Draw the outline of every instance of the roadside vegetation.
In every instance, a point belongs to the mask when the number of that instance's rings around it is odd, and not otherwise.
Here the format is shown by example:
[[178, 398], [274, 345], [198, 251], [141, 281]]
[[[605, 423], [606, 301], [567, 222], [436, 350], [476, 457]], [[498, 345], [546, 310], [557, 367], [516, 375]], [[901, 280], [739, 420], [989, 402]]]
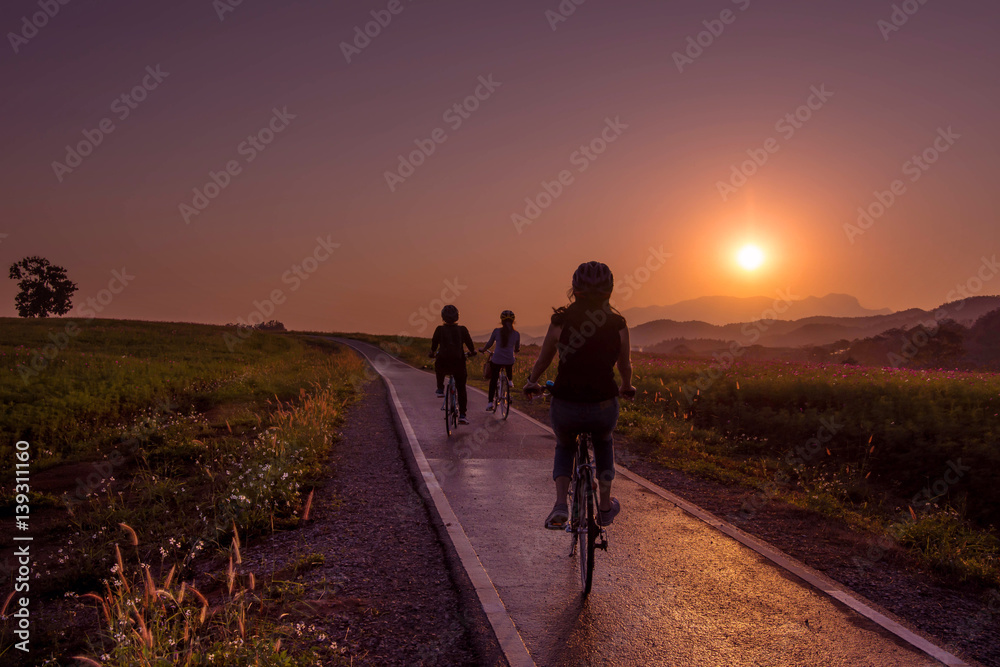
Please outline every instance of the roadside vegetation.
[[[295, 593], [282, 574], [253, 572], [242, 564], [240, 542], [295, 527], [308, 515], [313, 489], [327, 475], [336, 430], [364, 375], [362, 361], [348, 349], [307, 338], [258, 332], [233, 344], [224, 328], [199, 325], [112, 321], [80, 322], [80, 332], [39, 372], [25, 381], [18, 369], [68, 321], [0, 321], [0, 361], [8, 366], [0, 381], [3, 428], [15, 437], [4, 443], [3, 459], [9, 461], [14, 440], [28, 440], [32, 448], [31, 526], [35, 559], [31, 593], [38, 609], [62, 606], [62, 612], [36, 618], [30, 665], [49, 654], [50, 664], [64, 664], [73, 654], [106, 665], [268, 665], [341, 664], [343, 657], [331, 639], [312, 635], [282, 615]], [[0, 655], [3, 664], [18, 664], [8, 624], [5, 620]], [[10, 481], [3, 481], [0, 515], [13, 516]]]
[[[737, 361], [724, 368], [719, 362], [665, 357], [646, 353], [632, 353], [638, 398], [624, 402], [618, 430], [632, 443], [633, 452], [656, 464], [747, 489], [750, 498], [730, 515], [750, 517], [769, 502], [780, 500], [837, 520], [855, 530], [900, 545], [951, 582], [1000, 587], [1000, 542], [996, 528], [1000, 521], [1000, 375], [768, 361]], [[400, 340], [391, 336], [363, 337], [418, 367], [433, 368], [427, 339]], [[522, 383], [538, 355], [538, 346], [524, 347], [513, 372], [518, 386]], [[482, 356], [469, 361], [470, 384], [486, 389], [480, 370]], [[545, 407], [516, 396], [514, 405], [544, 420]], [[542, 380], [555, 377], [555, 363]]]

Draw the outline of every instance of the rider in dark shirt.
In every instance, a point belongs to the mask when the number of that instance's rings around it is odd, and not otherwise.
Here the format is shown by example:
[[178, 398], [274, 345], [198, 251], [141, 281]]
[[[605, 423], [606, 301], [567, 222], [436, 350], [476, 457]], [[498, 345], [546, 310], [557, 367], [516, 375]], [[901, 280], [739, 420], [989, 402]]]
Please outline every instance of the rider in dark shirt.
[[447, 375], [451, 375], [455, 378], [459, 407], [459, 424], [468, 424], [467, 415], [467, 380], [466, 357], [463, 347], [468, 347], [471, 357], [477, 353], [467, 327], [458, 325], [458, 309], [453, 305], [447, 305], [442, 309], [441, 316], [444, 324], [437, 327], [433, 335], [430, 356], [436, 358], [435, 365], [437, 387], [436, 396], [444, 397], [444, 380]]
[[[587, 262], [579, 266], [572, 280], [572, 303], [554, 312], [538, 358], [523, 390], [528, 393], [540, 391], [538, 380], [558, 353], [559, 357], [558, 373], [553, 386], [550, 418], [557, 442], [553, 470], [556, 487], [556, 502], [545, 523], [546, 528], [560, 529], [568, 519], [567, 497], [575, 454], [575, 443], [578, 433], [591, 433], [593, 440], [600, 493], [598, 523], [608, 526], [620, 510], [619, 500], [611, 497], [612, 481], [615, 475], [612, 434], [617, 422], [619, 411], [618, 396], [633, 396], [629, 335], [625, 319], [611, 307], [609, 301], [613, 286], [613, 275], [605, 263]], [[614, 372], [616, 366], [621, 377], [620, 385], [615, 381]]]

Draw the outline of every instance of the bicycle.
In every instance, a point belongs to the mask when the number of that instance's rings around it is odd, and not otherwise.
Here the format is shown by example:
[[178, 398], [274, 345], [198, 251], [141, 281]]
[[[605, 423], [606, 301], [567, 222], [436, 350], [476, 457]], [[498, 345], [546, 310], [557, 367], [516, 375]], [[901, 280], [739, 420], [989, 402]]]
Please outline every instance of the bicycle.
[[[444, 394], [444, 403], [442, 408], [444, 414], [447, 437], [451, 436], [453, 429], [457, 428], [458, 424], [459, 414], [457, 388], [455, 382], [454, 375], [448, 373], [447, 378], [447, 382]], [[475, 353], [462, 352], [465, 357], [472, 357]], [[436, 355], [431, 354], [432, 358]]]
[[[505, 368], [500, 367], [496, 390], [492, 404], [492, 408], [487, 409], [495, 414], [500, 407], [503, 420], [507, 420], [512, 401], [512, 383], [508, 377]], [[484, 349], [479, 350], [487, 355], [486, 363], [489, 364], [492, 358], [493, 353]]]
[[500, 368], [495, 395], [491, 411], [495, 414], [500, 408], [503, 421], [508, 418], [512, 400], [512, 384], [507, 376], [505, 368]]
[[[571, 536], [571, 544], [570, 557], [579, 556], [580, 578], [584, 598], [591, 592], [595, 562], [595, 554], [598, 549], [608, 552], [609, 538], [606, 528], [598, 524], [597, 519], [599, 507], [599, 487], [595, 484], [596, 474], [596, 467], [591, 453], [593, 448], [592, 434], [585, 432], [577, 435], [576, 441], [577, 449], [570, 484], [570, 519], [565, 529]], [[552, 381], [547, 381], [538, 392], [551, 397]], [[629, 392], [623, 396], [630, 399], [635, 396], [634, 392]]]

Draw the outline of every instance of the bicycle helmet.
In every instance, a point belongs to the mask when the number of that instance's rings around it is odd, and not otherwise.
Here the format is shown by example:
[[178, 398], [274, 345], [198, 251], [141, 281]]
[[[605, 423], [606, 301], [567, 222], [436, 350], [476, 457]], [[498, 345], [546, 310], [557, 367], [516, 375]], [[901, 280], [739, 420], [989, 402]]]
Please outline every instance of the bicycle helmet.
[[501, 322], [509, 320], [510, 321], [515, 321], [515, 314], [510, 310], [504, 310], [500, 316]]
[[450, 304], [443, 307], [441, 314], [442, 320], [448, 323], [454, 323], [458, 321], [459, 317], [459, 313], [456, 306]]
[[581, 263], [572, 276], [572, 291], [584, 293], [612, 293], [614, 282], [612, 272], [606, 264], [595, 261]]

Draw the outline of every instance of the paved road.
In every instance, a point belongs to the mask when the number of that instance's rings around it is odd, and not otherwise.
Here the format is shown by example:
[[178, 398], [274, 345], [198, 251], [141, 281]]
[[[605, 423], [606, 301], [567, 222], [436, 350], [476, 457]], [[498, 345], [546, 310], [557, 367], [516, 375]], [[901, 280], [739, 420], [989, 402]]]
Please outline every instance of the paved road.
[[[614, 492], [624, 508], [610, 531], [610, 551], [599, 553], [592, 594], [582, 602], [575, 560], [567, 557], [570, 545], [568, 535], [541, 527], [555, 498], [551, 476], [554, 437], [538, 423], [513, 411], [506, 423], [484, 411], [486, 400], [481, 391], [470, 390], [470, 423], [447, 438], [432, 375], [395, 361], [378, 365], [380, 372], [388, 379], [433, 473], [536, 665], [725, 665], [920, 666], [941, 664], [793, 576], [746, 547], [620, 474]], [[372, 358], [380, 353], [375, 347], [351, 343]]]

